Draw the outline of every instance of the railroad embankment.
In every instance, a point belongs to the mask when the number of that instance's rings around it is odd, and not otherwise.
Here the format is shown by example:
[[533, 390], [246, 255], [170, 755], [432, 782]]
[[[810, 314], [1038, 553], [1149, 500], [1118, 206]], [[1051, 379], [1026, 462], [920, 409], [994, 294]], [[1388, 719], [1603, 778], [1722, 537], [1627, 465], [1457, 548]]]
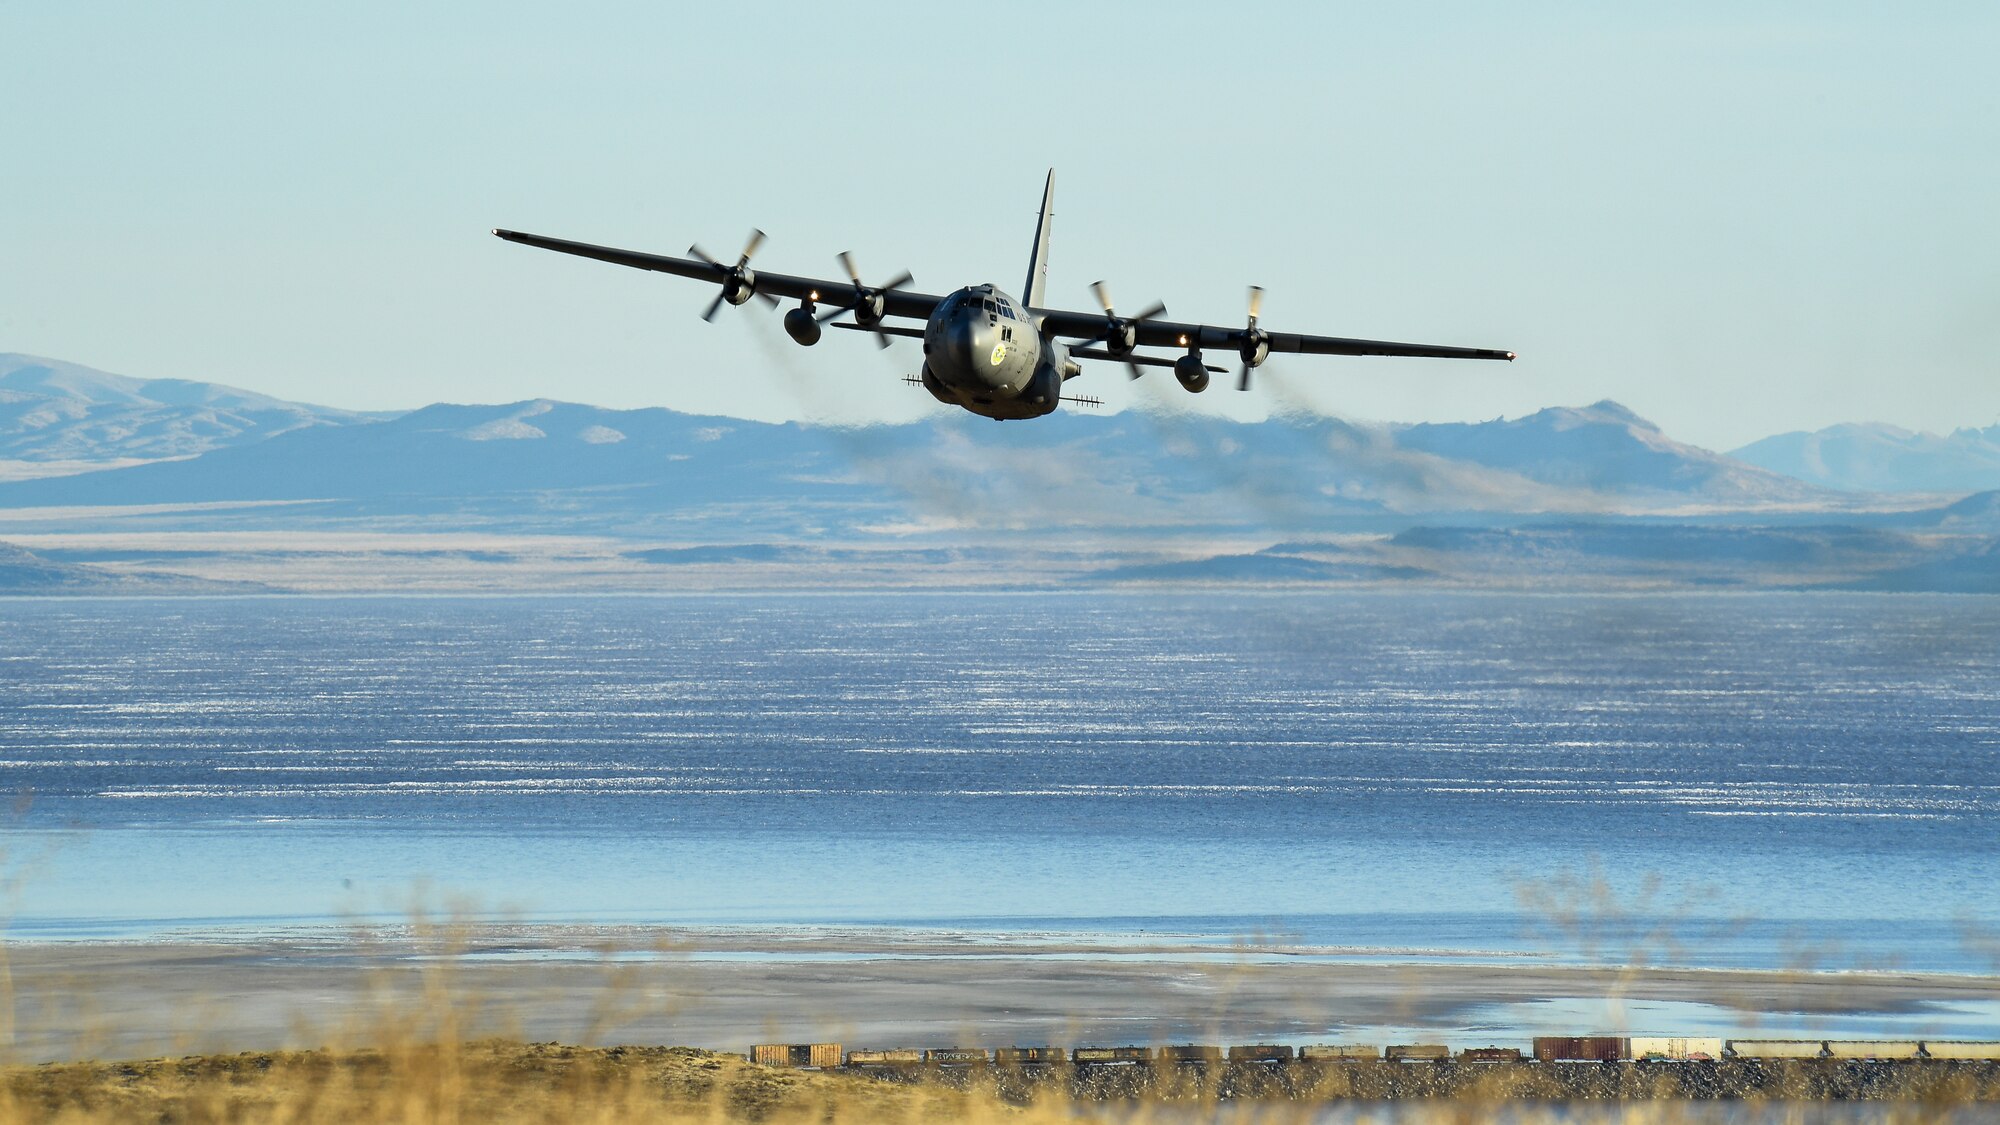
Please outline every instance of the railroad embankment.
[[1022, 1125], [1076, 1120], [1080, 1113], [1111, 1104], [1138, 1121], [1186, 1121], [1188, 1110], [1231, 1104], [1233, 1122], [1295, 1121], [1302, 1106], [1342, 1102], [1410, 1102], [1398, 1121], [1464, 1121], [1512, 1104], [1539, 1113], [1553, 1103], [1592, 1107], [1591, 1121], [1643, 1120], [1653, 1125], [1705, 1118], [1688, 1103], [1726, 1098], [1770, 1105], [1839, 1101], [1947, 1115], [1953, 1108], [2000, 1102], [2000, 1063], [1953, 1060], [1808, 1060], [1470, 1064], [1454, 1061], [1357, 1060], [1348, 1062], [974, 1065], [805, 1069], [755, 1065], [738, 1055], [668, 1047], [599, 1047], [483, 1041], [460, 1045], [401, 1043], [379, 1048], [213, 1055], [135, 1061], [51, 1064], [0, 1071], [0, 1120], [85, 1123], [138, 1120], [189, 1123], [482, 1121], [503, 1125], [526, 1121], [823, 1123], [949, 1121]]

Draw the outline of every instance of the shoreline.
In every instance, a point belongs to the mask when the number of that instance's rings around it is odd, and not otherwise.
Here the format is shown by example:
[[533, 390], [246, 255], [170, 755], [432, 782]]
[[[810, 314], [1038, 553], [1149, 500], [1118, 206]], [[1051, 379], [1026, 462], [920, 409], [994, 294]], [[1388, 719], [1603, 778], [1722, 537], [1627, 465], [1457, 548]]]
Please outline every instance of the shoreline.
[[433, 928], [388, 927], [216, 940], [9, 942], [4, 948], [14, 1007], [16, 1062], [306, 1047], [352, 1040], [374, 1022], [447, 1007], [480, 1033], [579, 1043], [697, 1043], [724, 1050], [770, 1041], [834, 1041], [865, 1046], [1036, 1043], [1427, 1041], [1466, 1045], [1524, 1041], [1536, 1034], [1806, 1034], [1822, 1038], [2000, 1038], [2000, 976], [1900, 972], [1584, 967], [1539, 963], [1365, 962], [1306, 959], [1273, 945], [1240, 951], [1161, 941], [1115, 945], [882, 928], [801, 934], [783, 926], [730, 931], [694, 927], [513, 925]]

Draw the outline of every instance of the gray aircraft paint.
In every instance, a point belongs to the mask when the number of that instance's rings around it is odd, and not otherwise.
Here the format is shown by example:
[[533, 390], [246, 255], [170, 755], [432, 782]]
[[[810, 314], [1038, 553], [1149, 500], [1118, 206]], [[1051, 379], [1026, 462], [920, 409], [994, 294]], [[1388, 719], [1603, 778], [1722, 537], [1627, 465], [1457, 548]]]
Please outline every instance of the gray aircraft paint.
[[1044, 338], [1029, 309], [989, 284], [964, 288], [944, 298], [928, 320], [923, 338], [924, 355], [923, 384], [938, 400], [996, 420], [1023, 419], [1047, 414], [1058, 408], [1062, 383], [1078, 370], [1060, 341]]

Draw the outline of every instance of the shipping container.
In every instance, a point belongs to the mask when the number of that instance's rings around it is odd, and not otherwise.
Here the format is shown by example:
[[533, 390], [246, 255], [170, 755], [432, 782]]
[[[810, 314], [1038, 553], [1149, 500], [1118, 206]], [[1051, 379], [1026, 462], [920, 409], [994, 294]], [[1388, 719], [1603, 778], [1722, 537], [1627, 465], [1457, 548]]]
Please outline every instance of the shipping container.
[[1822, 1057], [1825, 1053], [1825, 1041], [1781, 1040], [1739, 1040], [1733, 1039], [1726, 1042], [1728, 1053], [1741, 1058], [1768, 1059], [1793, 1059]]
[[1621, 1037], [1599, 1036], [1577, 1037], [1536, 1037], [1533, 1041], [1533, 1052], [1539, 1062], [1593, 1062], [1618, 1061], [1629, 1057], [1627, 1041]]
[[1921, 1043], [1914, 1041], [1852, 1041], [1828, 1040], [1825, 1045], [1828, 1057], [1842, 1059], [1908, 1059], [1920, 1057]]
[[1985, 1041], [1954, 1041], [1926, 1040], [1922, 1045], [1927, 1056], [1934, 1059], [2000, 1060], [2000, 1043]]
[[905, 1066], [922, 1065], [925, 1053], [919, 1049], [891, 1049], [889, 1050], [856, 1050], [848, 1052], [847, 1061], [850, 1066]]
[[1163, 1063], [1190, 1064], [1220, 1062], [1224, 1056], [1223, 1049], [1217, 1046], [1201, 1045], [1172, 1045], [1158, 1048], [1156, 1059]]
[[971, 1048], [926, 1049], [924, 1056], [926, 1062], [933, 1065], [983, 1065], [990, 1061], [988, 1052], [983, 1049]]
[[1472, 1063], [1497, 1063], [1522, 1061], [1522, 1053], [1518, 1047], [1509, 1047], [1487, 1046], [1489, 1047], [1467, 1048], [1460, 1052], [1460, 1061]]
[[840, 1043], [824, 1044], [762, 1044], [751, 1047], [751, 1062], [769, 1066], [830, 1068], [841, 1066], [842, 1052]]
[[1340, 1061], [1371, 1060], [1380, 1058], [1380, 1049], [1374, 1045], [1356, 1044], [1313, 1044], [1300, 1048], [1299, 1057], [1304, 1060], [1313, 1061]]
[[1448, 1061], [1450, 1057], [1450, 1048], [1441, 1044], [1413, 1044], [1409, 1045], [1391, 1045], [1385, 1048], [1386, 1057], [1392, 1060], [1415, 1061]]
[[1062, 1063], [1066, 1055], [1062, 1048], [1047, 1046], [1039, 1047], [1016, 1047], [1000, 1048], [995, 1051], [995, 1063], [999, 1065]]
[[1083, 1047], [1075, 1048], [1072, 1053], [1073, 1061], [1079, 1063], [1134, 1063], [1151, 1061], [1152, 1054], [1147, 1048], [1128, 1046], [1119, 1047]]
[[1701, 1060], [1712, 1061], [1722, 1056], [1724, 1045], [1722, 1038], [1712, 1037], [1633, 1037], [1628, 1040], [1629, 1057], [1636, 1059], [1669, 1060]]
[[1248, 1045], [1244, 1046], [1232, 1046], [1227, 1049], [1227, 1060], [1234, 1062], [1287, 1062], [1292, 1060], [1295, 1054], [1292, 1047], [1278, 1045]]

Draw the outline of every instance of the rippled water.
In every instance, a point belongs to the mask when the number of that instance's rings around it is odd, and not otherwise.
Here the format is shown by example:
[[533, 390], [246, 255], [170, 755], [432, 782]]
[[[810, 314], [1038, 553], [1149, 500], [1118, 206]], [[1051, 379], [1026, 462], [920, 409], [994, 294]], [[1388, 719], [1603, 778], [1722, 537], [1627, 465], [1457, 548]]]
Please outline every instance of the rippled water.
[[[2000, 599], [1794, 595], [1540, 597], [1370, 594], [1183, 597], [1031, 595], [669, 598], [11, 600], [0, 604], [0, 781], [34, 799], [11, 819], [10, 861], [31, 860], [17, 924], [54, 933], [175, 920], [310, 918], [391, 906], [417, 879], [534, 915], [598, 919], [929, 921], [1084, 930], [1286, 933], [1323, 944], [1460, 953], [1654, 946], [1666, 960], [1757, 964], [1807, 955], [1939, 969], [1977, 966], [1960, 935], [1968, 919], [2000, 927]], [[1518, 915], [1519, 890], [1595, 871], [1640, 918], [1560, 933]]]

